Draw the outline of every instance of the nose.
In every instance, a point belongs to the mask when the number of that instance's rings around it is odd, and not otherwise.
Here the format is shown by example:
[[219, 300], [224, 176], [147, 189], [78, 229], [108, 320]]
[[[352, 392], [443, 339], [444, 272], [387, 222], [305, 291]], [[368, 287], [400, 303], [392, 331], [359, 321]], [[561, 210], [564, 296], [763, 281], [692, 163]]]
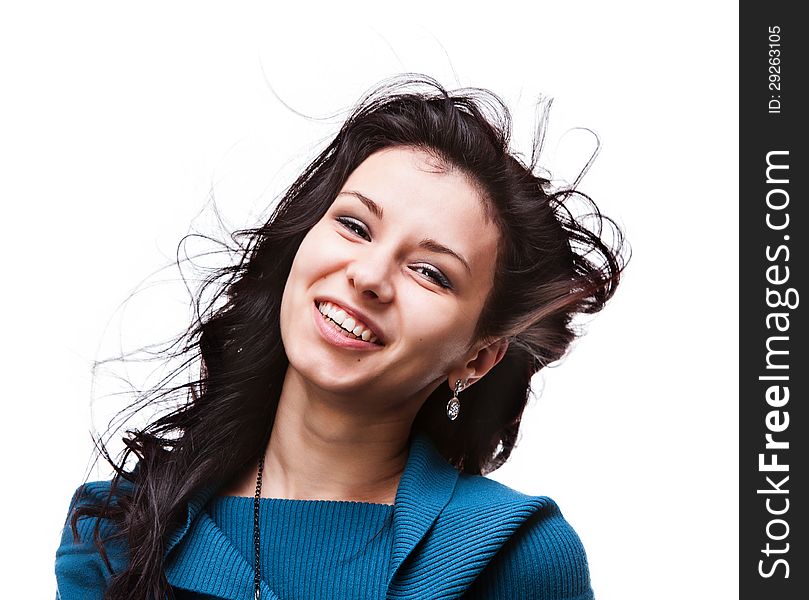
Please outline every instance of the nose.
[[393, 296], [393, 287], [390, 275], [392, 262], [385, 252], [377, 250], [373, 252], [368, 252], [352, 261], [346, 268], [346, 275], [350, 283], [363, 298], [376, 299], [385, 303], [390, 302]]

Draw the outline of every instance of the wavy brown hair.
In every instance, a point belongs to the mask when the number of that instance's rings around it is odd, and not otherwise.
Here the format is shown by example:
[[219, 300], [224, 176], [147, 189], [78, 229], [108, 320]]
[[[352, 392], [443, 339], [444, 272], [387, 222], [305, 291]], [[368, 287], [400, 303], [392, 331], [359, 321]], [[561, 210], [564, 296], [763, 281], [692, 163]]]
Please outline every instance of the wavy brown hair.
[[[128, 568], [114, 575], [104, 597], [110, 600], [133, 600], [172, 597], [162, 563], [167, 533], [176, 526], [190, 497], [203, 486], [223, 484], [255, 463], [268, 442], [288, 361], [281, 341], [279, 315], [281, 299], [292, 262], [305, 235], [325, 214], [351, 172], [374, 152], [394, 146], [409, 146], [430, 152], [444, 168], [465, 173], [478, 186], [500, 233], [494, 284], [478, 320], [473, 341], [507, 338], [510, 346], [502, 360], [464, 394], [464, 409], [456, 421], [446, 420], [445, 407], [451, 391], [442, 385], [427, 398], [412, 426], [427, 433], [444, 457], [462, 473], [487, 474], [505, 462], [513, 449], [534, 373], [563, 356], [577, 334], [571, 320], [579, 313], [597, 313], [613, 295], [625, 264], [623, 235], [619, 227], [573, 186], [554, 188], [550, 180], [537, 173], [546, 118], [540, 118], [529, 165], [510, 150], [511, 118], [508, 108], [494, 93], [474, 87], [449, 92], [430, 77], [409, 74], [384, 81], [361, 99], [334, 138], [289, 187], [264, 225], [232, 234], [238, 245], [238, 261], [216, 271], [199, 289], [196, 320], [165, 354], [184, 361], [179, 369], [199, 361], [199, 376], [179, 385], [161, 385], [139, 393], [133, 408], [180, 398], [180, 405], [139, 429], [127, 431], [120, 459], [112, 459], [100, 439], [98, 450], [115, 469], [110, 492], [121, 500], [104, 504], [80, 503], [72, 513], [73, 536], [80, 515], [110, 520], [129, 547]], [[208, 306], [202, 307], [203, 291], [212, 286], [217, 290]], [[570, 207], [573, 200], [586, 207], [585, 216]], [[126, 470], [127, 459], [137, 458], [137, 469]], [[101, 539], [96, 541], [102, 557], [107, 558]], [[123, 479], [135, 485], [122, 489]], [[604, 239], [604, 226], [612, 232]]]

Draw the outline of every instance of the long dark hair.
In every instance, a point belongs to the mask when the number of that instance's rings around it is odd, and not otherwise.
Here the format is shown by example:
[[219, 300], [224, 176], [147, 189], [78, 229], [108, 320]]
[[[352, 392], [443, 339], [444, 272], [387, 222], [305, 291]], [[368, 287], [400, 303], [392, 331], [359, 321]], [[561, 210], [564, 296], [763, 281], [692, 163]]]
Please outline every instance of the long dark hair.
[[[529, 165], [510, 151], [511, 117], [507, 106], [493, 93], [474, 87], [449, 92], [430, 77], [409, 74], [384, 81], [362, 98], [334, 138], [289, 187], [264, 225], [234, 232], [233, 241], [241, 240], [238, 261], [215, 272], [199, 289], [197, 318], [167, 354], [185, 359], [179, 369], [199, 360], [199, 377], [179, 385], [159, 385], [140, 394], [133, 406], [141, 407], [179, 397], [180, 405], [137, 430], [128, 431], [120, 458], [114, 461], [98, 439], [99, 451], [116, 471], [110, 488], [122, 501], [77, 506], [70, 521], [75, 535], [79, 515], [110, 519], [130, 546], [128, 567], [113, 577], [104, 597], [111, 600], [161, 598], [171, 594], [161, 565], [167, 532], [176, 525], [189, 498], [203, 486], [222, 484], [256, 463], [267, 444], [288, 362], [281, 339], [279, 317], [281, 299], [292, 262], [305, 235], [322, 218], [351, 172], [375, 151], [394, 146], [416, 147], [432, 154], [448, 169], [458, 169], [479, 185], [488, 211], [500, 231], [494, 283], [477, 323], [474, 340], [509, 339], [507, 354], [486, 376], [464, 392], [463, 410], [457, 421], [449, 422], [444, 412], [451, 390], [441, 385], [427, 398], [412, 426], [427, 433], [448, 462], [465, 474], [487, 474], [505, 462], [513, 449], [534, 373], [563, 356], [577, 333], [571, 319], [578, 313], [597, 313], [613, 295], [626, 262], [622, 230], [610, 219], [601, 215], [593, 201], [570, 186], [555, 190], [550, 181], [535, 171], [545, 129], [541, 118]], [[218, 292], [206, 307], [199, 306], [203, 291], [213, 285]], [[573, 199], [588, 207], [585, 218], [569, 206]], [[127, 458], [137, 458], [137, 469], [126, 470]], [[120, 488], [123, 479], [132, 483], [131, 492]], [[612, 230], [609, 239], [602, 239], [604, 226]], [[102, 543], [96, 542], [106, 560]]]

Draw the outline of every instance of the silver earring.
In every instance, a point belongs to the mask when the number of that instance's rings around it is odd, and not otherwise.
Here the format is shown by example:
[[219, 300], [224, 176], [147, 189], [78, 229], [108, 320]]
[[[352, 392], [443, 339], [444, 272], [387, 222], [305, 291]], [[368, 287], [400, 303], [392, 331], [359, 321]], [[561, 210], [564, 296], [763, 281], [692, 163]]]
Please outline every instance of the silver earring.
[[453, 397], [449, 400], [446, 407], [447, 416], [452, 422], [459, 416], [460, 410], [460, 402], [458, 396], [459, 391], [462, 389], [462, 383], [460, 379], [458, 379], [455, 385]]

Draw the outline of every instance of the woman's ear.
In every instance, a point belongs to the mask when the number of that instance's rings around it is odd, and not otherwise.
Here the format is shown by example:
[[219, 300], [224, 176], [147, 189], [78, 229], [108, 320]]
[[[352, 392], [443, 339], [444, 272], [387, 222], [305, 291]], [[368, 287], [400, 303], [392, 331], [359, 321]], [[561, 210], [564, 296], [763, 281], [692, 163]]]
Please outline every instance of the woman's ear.
[[500, 338], [478, 349], [468, 361], [463, 369], [456, 369], [449, 373], [449, 382], [450, 388], [454, 390], [454, 383], [460, 378], [462, 382], [467, 381], [464, 387], [468, 387], [476, 381], [480, 379], [489, 371], [501, 361], [507, 350], [509, 343], [506, 338]]

